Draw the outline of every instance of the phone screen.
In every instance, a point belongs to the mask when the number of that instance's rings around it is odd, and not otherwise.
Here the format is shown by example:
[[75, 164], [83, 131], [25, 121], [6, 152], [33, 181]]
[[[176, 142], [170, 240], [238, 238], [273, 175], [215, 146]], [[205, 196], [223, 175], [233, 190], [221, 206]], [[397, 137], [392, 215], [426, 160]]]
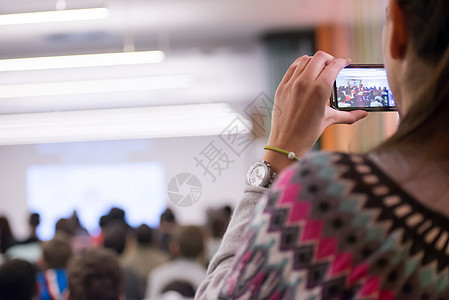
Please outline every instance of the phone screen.
[[383, 65], [349, 65], [340, 72], [335, 82], [331, 102], [331, 107], [341, 110], [358, 110], [360, 109], [368, 111], [393, 111], [397, 110], [395, 102], [389, 86], [385, 70]]

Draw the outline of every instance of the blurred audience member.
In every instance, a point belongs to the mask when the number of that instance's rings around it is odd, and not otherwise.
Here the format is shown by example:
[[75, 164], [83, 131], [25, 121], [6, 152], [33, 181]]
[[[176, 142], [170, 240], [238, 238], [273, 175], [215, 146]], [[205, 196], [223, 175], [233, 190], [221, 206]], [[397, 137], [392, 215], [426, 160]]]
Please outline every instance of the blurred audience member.
[[130, 227], [126, 221], [125, 211], [123, 209], [115, 207], [112, 207], [108, 215], [107, 222], [120, 222], [124, 224], [126, 226], [124, 227], [130, 228]]
[[160, 244], [160, 248], [167, 253], [169, 253], [170, 252], [169, 247], [172, 237], [173, 231], [175, 230], [176, 226], [176, 219], [174, 214], [172, 210], [168, 208], [161, 214], [160, 219], [160, 224], [158, 229], [160, 237], [159, 236]]
[[8, 220], [6, 216], [0, 216], [0, 247], [1, 253], [6, 253], [6, 250], [17, 243], [17, 241], [14, 237]]
[[99, 246], [103, 245], [104, 235], [104, 231], [107, 224], [108, 216], [109, 215], [104, 215], [100, 217], [99, 222], [100, 232], [97, 236], [93, 237], [93, 244], [97, 246]]
[[40, 223], [40, 216], [36, 213], [32, 213], [28, 218], [28, 224], [30, 229], [30, 233], [29, 237], [22, 241], [17, 243], [9, 248], [6, 253], [10, 259], [22, 259], [27, 261], [33, 264], [35, 264], [41, 259], [42, 255], [42, 250], [40, 241], [37, 237], [36, 232], [37, 228]]
[[75, 235], [80, 236], [89, 236], [89, 232], [81, 225], [79, 218], [76, 211], [74, 211], [70, 219], [71, 219], [74, 225], [75, 231]]
[[157, 300], [178, 300], [193, 299], [195, 295], [195, 290], [190, 283], [183, 281], [174, 281], [166, 286], [162, 292], [162, 296]]
[[144, 280], [144, 284], [149, 273], [156, 267], [169, 261], [169, 256], [156, 247], [155, 246], [154, 237], [154, 233], [152, 229], [147, 225], [143, 224], [136, 229], [137, 245], [135, 249], [125, 257], [124, 261], [124, 265], [133, 269], [137, 271]]
[[[128, 230], [125, 226], [125, 224], [119, 221], [115, 221], [108, 224], [105, 229], [104, 235], [104, 239], [103, 244], [105, 248], [112, 250], [120, 256], [124, 253], [126, 247], [127, 237], [127, 230]], [[124, 292], [127, 300], [138, 300], [143, 299], [144, 293], [144, 281], [142, 277], [133, 269], [129, 267], [124, 267]]]
[[218, 250], [221, 243], [222, 238], [227, 228], [228, 221], [223, 218], [217, 216], [209, 222], [209, 227], [210, 227], [208, 231], [209, 235], [206, 241], [206, 259], [208, 263]]
[[223, 216], [227, 222], [228, 224], [230, 220], [232, 215], [233, 211], [232, 207], [228, 205], [227, 205], [222, 208], [222, 210]]
[[66, 269], [68, 262], [72, 254], [71, 244], [65, 239], [56, 236], [55, 238], [43, 244], [42, 249], [43, 247], [44, 271], [37, 273], [37, 278], [39, 286], [40, 300], [56, 300], [63, 299], [64, 292], [67, 288], [67, 278]]
[[74, 234], [74, 239], [72, 245], [73, 248], [76, 253], [82, 249], [88, 248], [94, 246], [94, 241], [87, 230], [82, 226], [76, 211], [75, 210], [70, 218], [70, 219], [73, 223], [75, 235]]
[[63, 238], [65, 238], [72, 239], [75, 235], [75, 226], [72, 220], [70, 219], [65, 218], [61, 218], [56, 222], [55, 227], [55, 236], [59, 236]]
[[171, 254], [175, 259], [167, 264], [157, 267], [149, 274], [146, 292], [146, 298], [154, 299], [161, 296], [166, 288], [175, 282], [181, 282], [188, 283], [196, 291], [201, 282], [205, 279], [206, 272], [204, 268], [198, 261], [204, 249], [204, 241], [201, 229], [195, 226], [179, 227], [175, 232], [170, 247]]
[[27, 261], [14, 259], [6, 262], [0, 266], [0, 300], [33, 300], [37, 295], [38, 290], [37, 289], [35, 268]]
[[37, 213], [31, 213], [28, 219], [28, 222], [30, 233], [29, 237], [24, 240], [21, 242], [22, 244], [35, 243], [40, 242], [40, 240], [38, 239], [36, 231], [37, 231], [37, 227], [39, 226], [40, 222], [40, 215]]
[[69, 263], [68, 268], [68, 282], [69, 290], [67, 300], [122, 300], [126, 299], [122, 292], [123, 284], [123, 271], [119, 263], [116, 255], [110, 250], [99, 248], [91, 248], [82, 250], [79, 255], [74, 257]]
[[72, 249], [74, 253], [77, 253], [84, 249], [89, 248], [93, 246], [93, 242], [89, 235], [82, 234], [80, 235], [77, 234], [77, 225], [72, 216], [71, 218], [62, 218], [57, 221], [55, 228], [55, 235], [69, 240], [71, 244]]

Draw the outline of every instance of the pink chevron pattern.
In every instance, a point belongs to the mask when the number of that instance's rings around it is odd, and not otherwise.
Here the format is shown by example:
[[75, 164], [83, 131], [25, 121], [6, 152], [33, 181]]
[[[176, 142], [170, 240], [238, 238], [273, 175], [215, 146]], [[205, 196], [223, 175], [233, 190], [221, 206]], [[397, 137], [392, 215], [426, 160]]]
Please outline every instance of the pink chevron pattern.
[[334, 237], [332, 238], [324, 238], [320, 240], [318, 244], [318, 248], [316, 252], [316, 259], [319, 260], [323, 258], [332, 257], [336, 254], [337, 254], [338, 244], [338, 239]]
[[280, 199], [279, 198], [279, 203], [280, 205], [285, 204], [293, 203], [297, 202], [296, 197], [297, 199], [297, 196], [300, 191], [300, 186], [298, 185], [291, 185], [287, 187], [286, 187], [283, 192]]
[[321, 236], [324, 227], [324, 223], [323, 221], [315, 220], [307, 220], [303, 231], [302, 240], [304, 242], [308, 242], [313, 241], [315, 242], [319, 240]]
[[[438, 278], [449, 271], [449, 257], [431, 249], [432, 245], [417, 240], [414, 229], [403, 225], [403, 218], [396, 218], [394, 208], [383, 205], [386, 195], [379, 196], [375, 188], [389, 186], [388, 194], [399, 199], [398, 205], [405, 205], [435, 223], [434, 228], [439, 229], [439, 236], [449, 232], [449, 219], [428, 210], [404, 192], [365, 157], [335, 153], [330, 155], [321, 153], [302, 160], [299, 164], [287, 169], [275, 184], [268, 199], [265, 210], [260, 210], [249, 227], [248, 236], [254, 237], [245, 242], [232, 270], [228, 276], [219, 299], [268, 299], [272, 300], [289, 299], [356, 299], [373, 300], [414, 299], [449, 299], [449, 284], [439, 281], [420, 283], [423, 272], [431, 270], [434, 277]], [[404, 272], [404, 267], [410, 258], [419, 256], [423, 258], [412, 274]], [[393, 249], [388, 242], [391, 233], [399, 229], [406, 233]], [[371, 170], [372, 175], [379, 178], [378, 183], [367, 183], [358, 170]], [[376, 236], [368, 234], [375, 229], [383, 233]], [[353, 202], [352, 207], [346, 203], [349, 198]]]
[[273, 189], [277, 189], [285, 187], [290, 185], [291, 179], [295, 174], [295, 169], [291, 167], [286, 169], [285, 169], [274, 184]]
[[350, 271], [352, 266], [353, 254], [348, 252], [347, 253], [343, 253], [336, 255], [336, 256], [333, 263], [331, 267], [330, 276], [335, 276], [340, 274], [344, 272], [348, 272]]
[[349, 276], [349, 284], [351, 284], [351, 285], [357, 282], [361, 279], [365, 277], [368, 273], [370, 265], [366, 263], [363, 263], [359, 265], [354, 267], [351, 272]]
[[380, 288], [380, 279], [377, 275], [373, 277], [369, 277], [366, 281], [365, 283], [359, 291], [359, 296], [362, 297], [370, 297], [377, 296], [379, 292]]
[[291, 224], [300, 221], [307, 220], [311, 207], [311, 203], [301, 202], [295, 202], [297, 203], [293, 203], [290, 210], [290, 214], [288, 220], [287, 219], [288, 224]]

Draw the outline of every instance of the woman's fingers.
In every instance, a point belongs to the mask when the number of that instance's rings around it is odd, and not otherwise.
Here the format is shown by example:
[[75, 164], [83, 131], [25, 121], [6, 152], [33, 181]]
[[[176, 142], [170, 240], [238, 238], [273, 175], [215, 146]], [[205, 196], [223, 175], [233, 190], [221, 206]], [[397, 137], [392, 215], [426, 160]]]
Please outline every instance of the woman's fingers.
[[336, 58], [338, 59], [333, 59], [329, 61], [328, 62], [324, 69], [320, 74], [318, 77], [318, 80], [322, 80], [326, 85], [330, 85], [332, 86], [337, 76], [342, 69], [348, 65], [351, 61], [350, 59], [342, 58]]
[[322, 51], [318, 51], [313, 57], [310, 62], [307, 66], [302, 72], [300, 78], [298, 75], [298, 79], [302, 80], [307, 79], [305, 80], [315, 81], [318, 77], [323, 71], [326, 68], [330, 61], [335, 60], [333, 56]]
[[311, 56], [305, 55], [301, 57], [295, 60], [295, 61], [290, 67], [287, 71], [283, 78], [281, 82], [281, 84], [287, 84], [295, 74], [301, 74], [311, 60]]
[[[364, 111], [342, 112], [333, 109], [326, 105], [330, 95], [335, 80], [339, 72], [349, 63], [348, 59], [337, 59], [330, 55], [323, 52], [318, 52], [312, 57], [304, 56], [296, 60], [287, 71], [276, 92], [275, 103], [283, 112], [282, 116], [273, 115], [271, 132], [268, 142], [270, 146], [281, 148], [302, 155], [310, 149], [325, 129], [332, 124], [338, 123], [351, 124], [363, 118], [368, 114]], [[269, 152], [266, 157], [279, 172], [284, 166]]]

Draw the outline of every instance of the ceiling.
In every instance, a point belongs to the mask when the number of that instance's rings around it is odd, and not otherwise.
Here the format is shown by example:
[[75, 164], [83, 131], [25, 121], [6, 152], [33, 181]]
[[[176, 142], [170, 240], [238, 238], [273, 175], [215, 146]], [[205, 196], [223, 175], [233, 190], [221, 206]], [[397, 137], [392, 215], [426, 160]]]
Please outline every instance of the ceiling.
[[[288, 30], [333, 23], [350, 23], [354, 21], [355, 9], [363, 2], [379, 2], [374, 0], [228, 0], [50, 0], [0, 0], [0, 14], [5, 14], [55, 10], [57, 3], [65, 2], [67, 9], [74, 9], [98, 7], [107, 7], [111, 13], [108, 18], [101, 20], [74, 22], [0, 26], [0, 58], [27, 57], [112, 51], [120, 51], [127, 43], [139, 50], [160, 49], [174, 51], [182, 49], [197, 48], [207, 49], [238, 44], [244, 41], [253, 41], [264, 33], [280, 30]], [[367, 16], [376, 18], [377, 14], [367, 14]]]
[[[105, 109], [147, 107], [152, 106], [223, 102], [231, 104], [235, 108], [242, 108], [262, 92], [267, 92], [268, 80], [267, 58], [260, 40], [264, 34], [314, 28], [321, 25], [336, 24], [353, 24], [357, 22], [379, 22], [383, 15], [383, 9], [377, 0], [68, 0], [0, 0], [0, 15], [54, 10], [62, 5], [67, 9], [79, 9], [105, 7], [110, 11], [108, 17], [100, 20], [14, 25], [0, 25], [0, 59], [71, 55], [130, 51], [163, 50], [166, 59], [161, 63], [148, 65], [21, 71], [0, 71], [0, 115], [55, 112], [86, 111]], [[152, 78], [160, 76], [189, 78], [191, 85], [187, 88], [168, 88], [152, 90], [124, 90], [116, 92], [91, 93], [77, 90], [74, 94], [24, 96], [42, 84], [49, 86], [73, 82], [77, 83], [91, 81], [92, 86], [102, 80], [124, 81], [133, 78]], [[1, 92], [20, 89], [25, 90], [22, 96], [10, 97]]]

